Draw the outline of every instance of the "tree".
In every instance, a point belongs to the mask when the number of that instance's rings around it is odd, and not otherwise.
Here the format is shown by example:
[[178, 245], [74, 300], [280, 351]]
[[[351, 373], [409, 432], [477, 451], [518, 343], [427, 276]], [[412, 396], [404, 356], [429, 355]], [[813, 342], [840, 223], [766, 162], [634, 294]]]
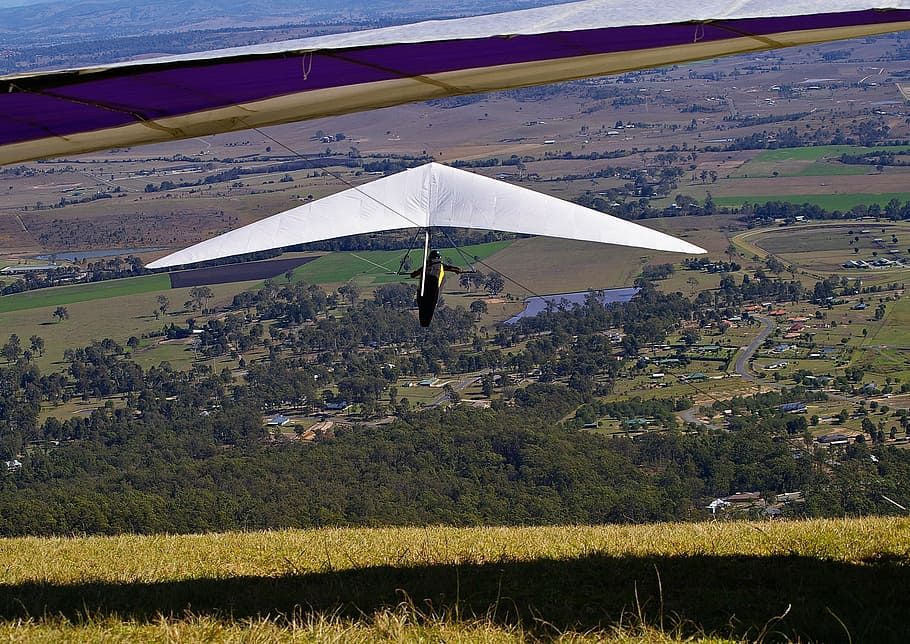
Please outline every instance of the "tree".
[[161, 314], [165, 314], [170, 305], [170, 301], [168, 297], [162, 294], [157, 296], [156, 300], [158, 304], [158, 310]]
[[338, 288], [338, 294], [348, 300], [351, 306], [353, 306], [359, 298], [361, 291], [360, 287], [354, 281], [349, 281]]
[[36, 335], [32, 335], [29, 340], [30, 342], [30, 347], [33, 352], [38, 354], [39, 356], [43, 356], [45, 345], [45, 341], [41, 337]]
[[6, 359], [8, 363], [14, 363], [18, 358], [21, 352], [20, 340], [17, 334], [12, 334], [0, 350], [0, 354]]
[[487, 291], [494, 295], [502, 291], [505, 285], [505, 280], [499, 273], [494, 271], [489, 274], [486, 278], [485, 287]]
[[452, 403], [452, 404], [457, 405], [460, 401], [460, 396], [459, 394], [450, 383], [446, 383], [443, 388], [443, 390], [448, 398]]
[[470, 307], [470, 311], [478, 318], [483, 314], [487, 313], [488, 309], [486, 302], [482, 300], [476, 300], [471, 303]]
[[191, 306], [194, 310], [201, 309], [204, 314], [208, 306], [208, 300], [213, 297], [213, 293], [208, 286], [198, 286], [192, 288], [190, 292], [190, 300], [187, 304]]
[[52, 315], [60, 322], [64, 320], [69, 319], [69, 314], [67, 308], [63, 306], [58, 306], [55, 310]]

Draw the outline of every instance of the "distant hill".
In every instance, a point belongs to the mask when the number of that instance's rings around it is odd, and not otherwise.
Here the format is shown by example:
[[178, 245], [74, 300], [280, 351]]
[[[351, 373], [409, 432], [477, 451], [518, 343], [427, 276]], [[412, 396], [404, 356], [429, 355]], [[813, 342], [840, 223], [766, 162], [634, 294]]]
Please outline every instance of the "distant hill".
[[12, 6], [29, 0], [0, 0], [0, 41], [7, 47], [48, 45], [85, 39], [116, 38], [142, 34], [241, 27], [266, 27], [284, 24], [308, 24], [361, 23], [372, 26], [430, 18], [471, 15], [550, 4], [547, 0], [458, 0], [441, 5], [423, 0], [324, 0], [305, 2], [298, 0], [90, 0], [82, 2], [57, 2], [35, 3], [25, 6]]

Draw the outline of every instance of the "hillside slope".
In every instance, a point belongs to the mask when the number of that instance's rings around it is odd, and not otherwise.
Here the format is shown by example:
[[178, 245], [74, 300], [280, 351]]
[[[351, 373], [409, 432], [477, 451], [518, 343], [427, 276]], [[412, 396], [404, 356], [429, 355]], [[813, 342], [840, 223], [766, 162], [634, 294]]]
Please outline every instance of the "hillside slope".
[[716, 523], [528, 528], [418, 528], [339, 529], [173, 536], [50, 539], [28, 538], [0, 540], [0, 638], [16, 640], [188, 639], [266, 641], [289, 639], [511, 641], [535, 638], [660, 641], [706, 637], [739, 640], [908, 641], [910, 630], [904, 614], [910, 571], [910, 519], [854, 519], [779, 523]]

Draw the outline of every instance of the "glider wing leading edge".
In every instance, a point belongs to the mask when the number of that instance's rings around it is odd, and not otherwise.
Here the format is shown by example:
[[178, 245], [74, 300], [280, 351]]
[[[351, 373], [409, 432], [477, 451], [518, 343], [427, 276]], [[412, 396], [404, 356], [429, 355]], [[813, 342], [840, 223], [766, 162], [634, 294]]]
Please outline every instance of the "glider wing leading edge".
[[330, 116], [449, 96], [550, 83], [736, 54], [910, 29], [910, 1], [875, 6], [861, 0], [679, 0], [586, 0], [519, 11], [410, 25], [78, 69], [0, 76], [0, 165], [104, 149], [179, 139]]
[[643, 226], [518, 186], [436, 163], [429, 163], [283, 212], [208, 240], [150, 263], [149, 268], [170, 267], [350, 235], [405, 228], [453, 227], [503, 231], [613, 244], [689, 254], [705, 253], [700, 247]]

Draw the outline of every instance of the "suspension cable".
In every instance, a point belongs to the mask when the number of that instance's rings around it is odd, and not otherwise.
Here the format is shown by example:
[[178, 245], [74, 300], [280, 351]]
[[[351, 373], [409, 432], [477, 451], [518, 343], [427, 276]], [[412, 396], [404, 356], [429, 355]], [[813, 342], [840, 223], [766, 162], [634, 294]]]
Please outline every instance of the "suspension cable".
[[[360, 186], [353, 183], [336, 172], [329, 169], [322, 168], [333, 178], [383, 207], [393, 212], [418, 229], [411, 247], [405, 255], [405, 259], [413, 248], [413, 244], [423, 227], [422, 223], [416, 222], [402, 213], [362, 190]], [[466, 262], [473, 270], [475, 262], [500, 275], [508, 281], [548, 304], [556, 300], [539, 294], [531, 288], [512, 277], [498, 270], [481, 260], [473, 258]], [[317, 169], [305, 155], [287, 145], [278, 139], [259, 128], [251, 128], [251, 129], [309, 164], [313, 169]], [[439, 228], [443, 235], [453, 249], [464, 259], [468, 256], [451, 237], [444, 228]], [[402, 267], [404, 262], [404, 258], [402, 258]]]

